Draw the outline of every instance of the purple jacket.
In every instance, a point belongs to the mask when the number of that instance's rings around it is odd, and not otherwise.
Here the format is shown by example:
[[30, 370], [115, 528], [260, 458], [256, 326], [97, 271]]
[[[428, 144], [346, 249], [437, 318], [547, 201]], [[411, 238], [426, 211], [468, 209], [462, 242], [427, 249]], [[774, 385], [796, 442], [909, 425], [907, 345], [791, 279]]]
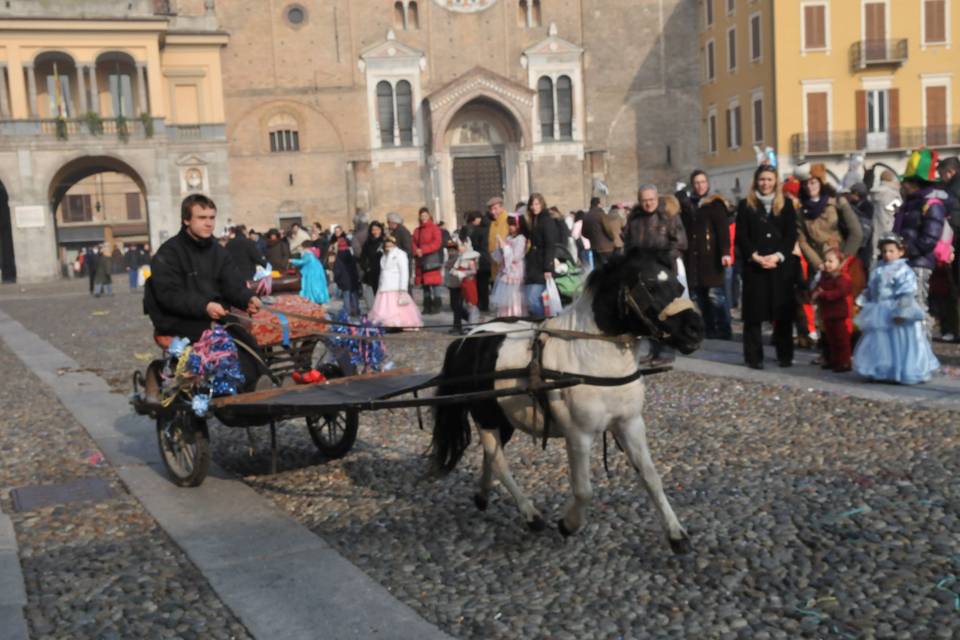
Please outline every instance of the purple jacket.
[[896, 213], [893, 230], [901, 235], [905, 241], [906, 257], [910, 266], [934, 269], [936, 265], [933, 251], [942, 234], [946, 216], [945, 202], [947, 198], [946, 193], [938, 190], [932, 185], [920, 189], [905, 198], [903, 203]]

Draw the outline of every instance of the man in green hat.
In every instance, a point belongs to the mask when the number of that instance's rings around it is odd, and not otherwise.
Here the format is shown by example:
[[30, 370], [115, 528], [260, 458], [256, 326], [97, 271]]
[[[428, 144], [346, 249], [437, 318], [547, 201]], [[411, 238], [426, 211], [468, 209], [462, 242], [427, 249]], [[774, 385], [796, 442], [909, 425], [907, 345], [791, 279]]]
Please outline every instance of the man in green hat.
[[945, 194], [936, 183], [937, 152], [926, 149], [922, 149], [913, 152], [908, 162], [907, 169], [901, 179], [901, 189], [904, 200], [895, 217], [893, 231], [903, 238], [906, 257], [918, 280], [917, 301], [927, 315], [925, 326], [929, 336], [931, 326], [929, 311], [929, 281], [936, 264], [934, 249], [941, 238], [946, 219]]

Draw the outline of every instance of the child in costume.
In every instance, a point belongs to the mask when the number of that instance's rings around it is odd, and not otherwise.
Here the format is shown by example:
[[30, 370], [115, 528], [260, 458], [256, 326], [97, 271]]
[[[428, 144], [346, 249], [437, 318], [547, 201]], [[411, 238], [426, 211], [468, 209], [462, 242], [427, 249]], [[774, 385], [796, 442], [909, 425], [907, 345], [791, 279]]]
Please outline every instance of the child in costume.
[[302, 250], [301, 257], [289, 259], [289, 263], [300, 268], [301, 282], [300, 296], [304, 297], [317, 304], [326, 304], [329, 300], [326, 272], [318, 257], [308, 242], [304, 241], [301, 246]]
[[811, 298], [817, 305], [821, 322], [821, 337], [823, 349], [822, 367], [831, 368], [836, 372], [851, 371], [851, 337], [847, 322], [850, 316], [850, 308], [848, 298], [852, 287], [850, 277], [842, 269], [843, 260], [840, 250], [832, 247], [826, 251], [822, 271]]
[[904, 239], [895, 233], [886, 233], [879, 240], [880, 260], [871, 273], [867, 288], [858, 297], [857, 304], [862, 308], [855, 321], [862, 333], [854, 354], [853, 369], [861, 375], [874, 380], [913, 384], [927, 381], [941, 365], [933, 353], [924, 328], [925, 311], [919, 305], [916, 298], [918, 278], [905, 259]]
[[522, 317], [524, 313], [524, 259], [527, 241], [525, 236], [520, 233], [520, 219], [518, 215], [512, 213], [508, 218], [508, 236], [504, 238], [498, 238], [498, 247], [492, 256], [498, 263], [499, 269], [491, 297], [491, 302], [494, 306], [497, 317]]
[[409, 283], [409, 259], [406, 253], [398, 247], [396, 239], [392, 236], [387, 236], [384, 240], [379, 284], [373, 306], [367, 317], [373, 323], [378, 323], [386, 327], [422, 327], [423, 323], [421, 315], [408, 291]]

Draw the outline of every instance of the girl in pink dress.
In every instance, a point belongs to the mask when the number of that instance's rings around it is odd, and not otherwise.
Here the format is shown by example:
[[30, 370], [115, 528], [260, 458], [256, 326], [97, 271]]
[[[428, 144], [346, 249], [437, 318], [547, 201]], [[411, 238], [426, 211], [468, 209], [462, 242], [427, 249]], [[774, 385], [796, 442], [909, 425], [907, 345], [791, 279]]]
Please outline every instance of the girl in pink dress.
[[496, 311], [496, 317], [521, 317], [525, 314], [523, 285], [524, 279], [524, 258], [527, 242], [526, 237], [520, 233], [520, 222], [518, 214], [511, 214], [508, 218], [508, 236], [504, 238], [498, 238], [498, 248], [492, 255], [499, 265], [499, 270], [490, 300]]
[[379, 285], [373, 307], [368, 314], [368, 319], [373, 323], [388, 327], [422, 327], [423, 322], [417, 307], [408, 291], [409, 281], [409, 260], [406, 253], [397, 246], [394, 236], [387, 236], [384, 241], [384, 253], [381, 259], [381, 269]]

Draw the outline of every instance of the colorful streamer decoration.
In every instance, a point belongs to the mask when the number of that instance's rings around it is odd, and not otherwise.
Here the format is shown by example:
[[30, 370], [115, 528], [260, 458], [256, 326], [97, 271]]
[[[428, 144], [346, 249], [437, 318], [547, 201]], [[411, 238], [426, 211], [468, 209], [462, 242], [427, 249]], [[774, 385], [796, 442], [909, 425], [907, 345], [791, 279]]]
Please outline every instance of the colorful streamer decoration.
[[336, 319], [339, 324], [331, 325], [331, 331], [344, 336], [331, 339], [335, 348], [346, 350], [350, 356], [350, 362], [359, 369], [361, 373], [380, 372], [384, 370], [384, 361], [386, 357], [386, 350], [383, 340], [364, 340], [353, 338], [355, 336], [366, 338], [384, 336], [384, 331], [382, 326], [371, 323], [365, 314], [362, 318], [359, 326], [345, 326], [350, 323], [346, 310], [341, 310]]

